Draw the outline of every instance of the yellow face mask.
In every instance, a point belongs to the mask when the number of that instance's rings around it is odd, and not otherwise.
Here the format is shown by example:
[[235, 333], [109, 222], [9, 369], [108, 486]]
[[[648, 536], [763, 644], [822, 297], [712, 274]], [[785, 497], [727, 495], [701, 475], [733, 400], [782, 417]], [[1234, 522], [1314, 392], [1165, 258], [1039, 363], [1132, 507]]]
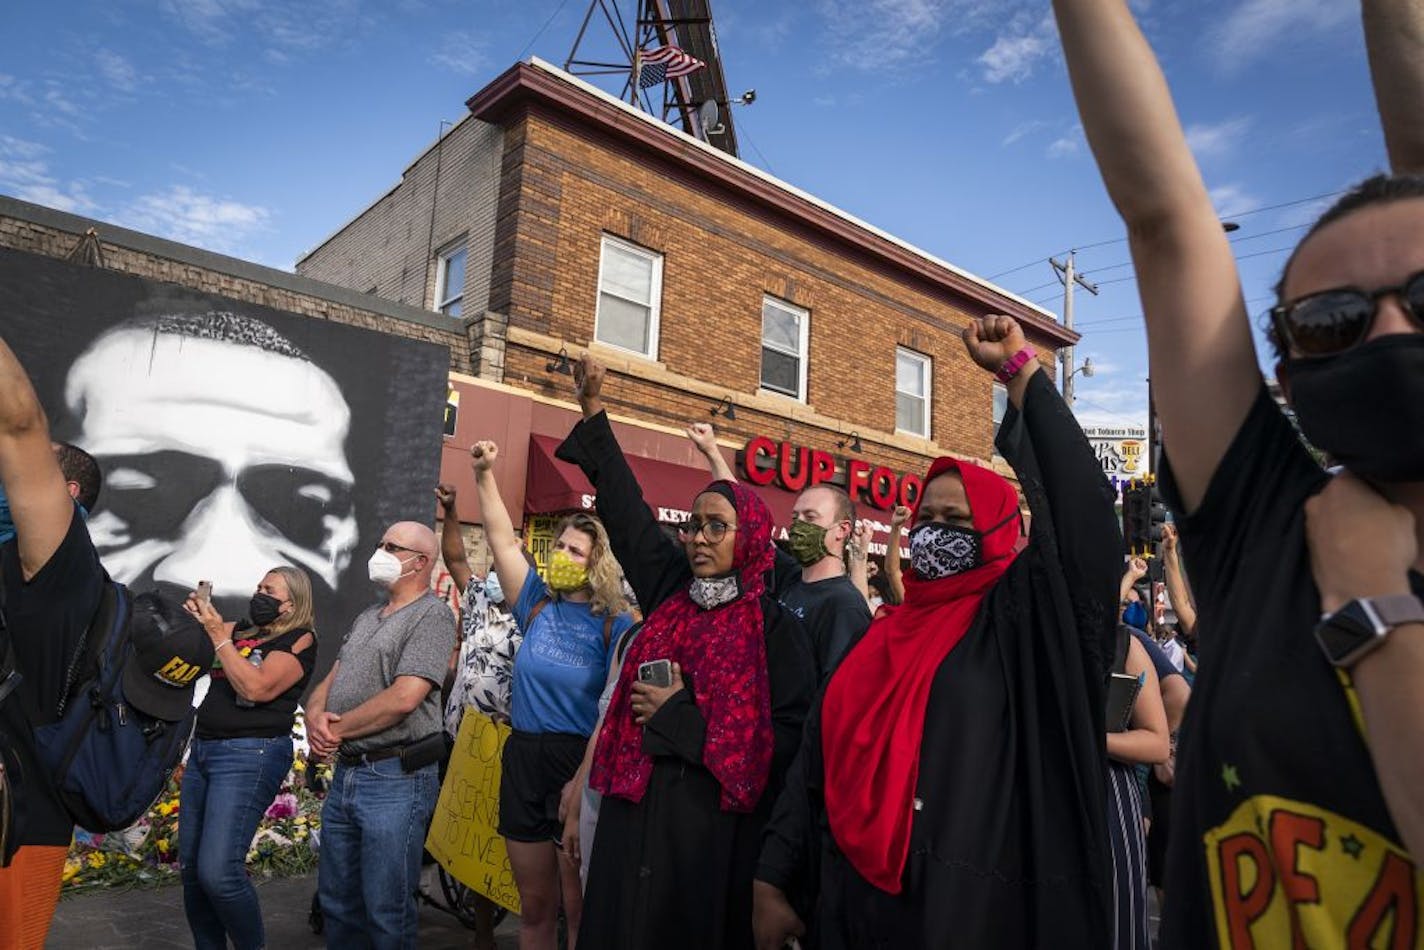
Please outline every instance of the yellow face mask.
[[563, 593], [570, 593], [584, 588], [588, 583], [588, 574], [586, 566], [577, 562], [564, 550], [556, 550], [551, 556], [547, 571], [547, 584], [552, 591]]

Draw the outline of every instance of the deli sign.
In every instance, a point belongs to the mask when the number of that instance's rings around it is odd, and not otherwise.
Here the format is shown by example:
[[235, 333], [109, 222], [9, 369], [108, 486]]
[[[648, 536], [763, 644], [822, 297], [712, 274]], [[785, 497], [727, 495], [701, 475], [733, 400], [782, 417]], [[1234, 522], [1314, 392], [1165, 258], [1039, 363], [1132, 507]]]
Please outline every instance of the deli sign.
[[776, 485], [794, 493], [822, 483], [837, 485], [847, 491], [853, 499], [887, 511], [898, 505], [913, 506], [920, 496], [923, 487], [921, 476], [903, 473], [856, 458], [846, 460], [843, 471], [838, 471], [837, 460], [831, 453], [785, 442], [777, 442], [766, 436], [756, 436], [749, 441], [740, 456], [743, 477], [750, 483], [761, 486]]

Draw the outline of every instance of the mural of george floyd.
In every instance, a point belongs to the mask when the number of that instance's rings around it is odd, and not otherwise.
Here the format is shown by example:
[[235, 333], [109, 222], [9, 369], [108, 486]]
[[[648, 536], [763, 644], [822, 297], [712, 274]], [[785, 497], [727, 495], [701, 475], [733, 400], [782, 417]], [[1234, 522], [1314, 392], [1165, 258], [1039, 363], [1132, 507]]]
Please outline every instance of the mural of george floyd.
[[0, 331], [30, 373], [50, 420], [54, 438], [75, 443], [99, 459], [105, 484], [87, 525], [111, 576], [140, 591], [156, 587], [183, 597], [203, 579], [214, 583], [213, 600], [227, 620], [245, 619], [249, 599], [266, 570], [284, 563], [301, 568], [312, 578], [318, 630], [318, 675], [325, 675], [354, 616], [381, 596], [366, 576], [366, 563], [386, 525], [398, 520], [433, 521], [432, 488], [437, 481], [449, 354], [444, 346], [281, 311], [150, 280], [0, 248]]

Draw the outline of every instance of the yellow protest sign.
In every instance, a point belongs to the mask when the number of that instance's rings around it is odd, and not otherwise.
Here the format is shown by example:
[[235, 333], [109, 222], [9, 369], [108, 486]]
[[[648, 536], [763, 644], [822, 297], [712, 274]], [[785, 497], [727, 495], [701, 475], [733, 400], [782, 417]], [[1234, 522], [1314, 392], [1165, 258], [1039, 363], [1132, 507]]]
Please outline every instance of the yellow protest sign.
[[502, 750], [512, 729], [471, 708], [466, 708], [424, 847], [455, 879], [516, 914], [520, 914], [520, 903], [504, 841], [497, 832]]

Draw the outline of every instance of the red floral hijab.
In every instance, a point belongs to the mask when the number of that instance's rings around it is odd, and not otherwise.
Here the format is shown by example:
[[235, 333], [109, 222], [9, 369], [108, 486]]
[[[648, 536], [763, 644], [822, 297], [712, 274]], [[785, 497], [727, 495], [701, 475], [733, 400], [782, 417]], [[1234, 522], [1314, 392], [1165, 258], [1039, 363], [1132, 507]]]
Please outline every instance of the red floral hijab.
[[983, 560], [978, 568], [942, 579], [926, 580], [907, 573], [905, 601], [901, 606], [884, 609], [830, 678], [822, 705], [822, 749], [825, 766], [825, 800], [830, 827], [838, 846], [861, 875], [884, 892], [899, 893], [909, 844], [926, 708], [933, 679], [943, 660], [968, 632], [987, 593], [1013, 562], [1021, 530], [1017, 493], [1009, 482], [985, 468], [946, 457], [935, 460], [924, 481], [926, 486], [945, 472], [957, 472], [963, 481], [975, 530], [981, 533]]
[[730, 492], [738, 519], [733, 565], [741, 586], [737, 599], [708, 611], [697, 606], [685, 590], [662, 602], [649, 617], [628, 651], [598, 739], [589, 784], [600, 792], [639, 802], [645, 792], [652, 772], [652, 759], [642, 751], [642, 728], [634, 721], [630, 694], [640, 664], [664, 658], [677, 662], [706, 723], [703, 763], [722, 786], [721, 806], [725, 811], [750, 812], [756, 807], [769, 779], [773, 746], [763, 613], [760, 599], [765, 589], [764, 575], [773, 564], [772, 517], [763, 500], [742, 484], [720, 481], [706, 489], [725, 496]]

